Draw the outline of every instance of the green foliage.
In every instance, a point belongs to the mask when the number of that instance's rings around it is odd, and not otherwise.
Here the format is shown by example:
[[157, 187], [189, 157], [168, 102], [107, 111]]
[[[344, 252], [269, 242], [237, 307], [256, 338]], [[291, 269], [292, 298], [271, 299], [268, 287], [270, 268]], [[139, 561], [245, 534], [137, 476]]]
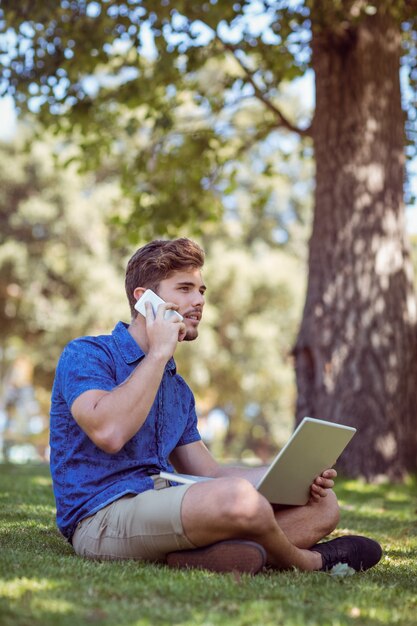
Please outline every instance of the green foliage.
[[[5, 1], [0, 10], [0, 45], [4, 49], [1, 87], [12, 95], [22, 111], [34, 113], [39, 134], [48, 126], [60, 137], [67, 136], [78, 147], [73, 156], [84, 170], [95, 170], [104, 163], [109, 168], [131, 202], [129, 212], [117, 221], [131, 242], [157, 234], [173, 232], [186, 223], [196, 232], [221, 215], [224, 198], [234, 193], [233, 174], [237, 163], [252, 146], [261, 143], [263, 151], [272, 154], [280, 148], [275, 136], [280, 125], [296, 129], [298, 120], [304, 126], [309, 113], [292, 108], [286, 114], [281, 101], [282, 86], [303, 72], [307, 64], [294, 52], [302, 47], [303, 34], [296, 24], [304, 24], [308, 14], [306, 8], [268, 7], [265, 27], [269, 35], [264, 39], [262, 27], [254, 25], [263, 11], [250, 3], [141, 2], [133, 5], [122, 2], [62, 2], [19, 6]], [[253, 207], [263, 201], [269, 190], [253, 188]], [[256, 176], [259, 160], [246, 162], [250, 179]]]
[[59, 534], [54, 525], [54, 505], [48, 466], [6, 466], [0, 466], [1, 511], [0, 516], [0, 620], [3, 626], [67, 626], [99, 623], [105, 626], [147, 626], [151, 624], [193, 626], [216, 625], [246, 626], [250, 624], [302, 626], [349, 626], [353, 624], [410, 626], [415, 623], [417, 562], [417, 528], [415, 518], [416, 482], [405, 485], [365, 485], [357, 481], [338, 481], [336, 488], [342, 507], [341, 532], [366, 534], [381, 541], [385, 556], [376, 568], [348, 578], [336, 579], [322, 573], [270, 572], [254, 577], [168, 570], [165, 566], [126, 561], [118, 562], [95, 562], [75, 557], [71, 548]]
[[[184, 223], [200, 234], [205, 225], [220, 217], [225, 200], [234, 193], [234, 169], [255, 143], [271, 154], [281, 151], [289, 132], [308, 136], [312, 113], [284, 105], [281, 98], [286, 85], [310, 68], [312, 30], [332, 30], [342, 42], [350, 27], [380, 11], [388, 11], [403, 25], [404, 59], [411, 93], [415, 92], [417, 76], [416, 35], [417, 18], [414, 3], [400, 0], [379, 2], [279, 2], [275, 0], [231, 2], [227, 0], [206, 1], [180, 0], [126, 2], [122, 0], [88, 2], [76, 0], [18, 4], [5, 0], [0, 9], [0, 58], [2, 65], [0, 92], [12, 94], [21, 112], [34, 114], [39, 134], [48, 126], [60, 137], [68, 137], [78, 147], [73, 156], [85, 171], [95, 171], [105, 163], [130, 200], [129, 210], [116, 224], [124, 227], [127, 240], [133, 243], [150, 236], [176, 232]], [[406, 124], [409, 157], [415, 152], [415, 97], [409, 96], [403, 100], [409, 115]], [[252, 200], [254, 210], [268, 191], [254, 188]], [[257, 177], [258, 160], [250, 159], [250, 178]]]
[[64, 173], [57, 171], [47, 143], [33, 143], [30, 156], [23, 154], [19, 144], [0, 146], [0, 218], [2, 226], [0, 240], [0, 337], [3, 369], [2, 376], [6, 375], [8, 365], [21, 353], [28, 355], [37, 369], [37, 382], [49, 387], [59, 353], [66, 342], [77, 335], [102, 330], [117, 311], [125, 310], [123, 284], [118, 284], [118, 270], [123, 250], [116, 254], [112, 251], [112, 233], [105, 222], [113, 209], [113, 202], [120, 201], [116, 190], [109, 184], [93, 186], [69, 170]]

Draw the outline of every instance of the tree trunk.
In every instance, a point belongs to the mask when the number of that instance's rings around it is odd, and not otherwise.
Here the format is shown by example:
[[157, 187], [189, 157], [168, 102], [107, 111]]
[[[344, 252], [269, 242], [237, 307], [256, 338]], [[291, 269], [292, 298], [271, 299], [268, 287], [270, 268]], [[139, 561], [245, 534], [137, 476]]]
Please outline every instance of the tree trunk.
[[316, 109], [313, 127], [316, 168], [315, 212], [309, 251], [309, 279], [303, 319], [295, 348], [296, 371], [298, 392], [297, 422], [305, 415], [355, 426], [358, 432], [337, 464], [344, 474], [374, 479], [382, 474], [396, 480], [417, 469], [417, 346], [416, 307], [411, 260], [405, 236], [403, 196], [404, 172], [404, 114], [402, 110], [399, 77], [401, 42], [399, 26], [381, 11], [356, 23], [345, 24], [342, 20], [332, 26], [313, 24], [313, 66], [316, 76]]

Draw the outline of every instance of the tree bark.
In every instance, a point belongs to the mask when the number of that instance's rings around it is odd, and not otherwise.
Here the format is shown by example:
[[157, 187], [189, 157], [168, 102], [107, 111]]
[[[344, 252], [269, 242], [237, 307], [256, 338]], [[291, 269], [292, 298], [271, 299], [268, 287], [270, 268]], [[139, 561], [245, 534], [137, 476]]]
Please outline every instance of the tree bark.
[[315, 212], [309, 250], [309, 279], [302, 323], [294, 352], [298, 392], [297, 422], [305, 415], [355, 426], [358, 432], [341, 458], [338, 467], [347, 475], [374, 479], [381, 475], [398, 480], [417, 469], [417, 328], [412, 266], [405, 234], [403, 196], [404, 174], [404, 114], [402, 110], [399, 75], [401, 44], [400, 28], [388, 14], [381, 11], [356, 22], [327, 24], [313, 23], [313, 67], [316, 77], [316, 107], [313, 129], [316, 168]]

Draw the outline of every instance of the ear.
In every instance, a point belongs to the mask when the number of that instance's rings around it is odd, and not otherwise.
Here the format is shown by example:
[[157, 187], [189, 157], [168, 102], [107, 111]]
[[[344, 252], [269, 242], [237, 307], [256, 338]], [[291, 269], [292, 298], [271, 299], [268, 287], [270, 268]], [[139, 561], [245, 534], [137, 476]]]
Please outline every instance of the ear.
[[138, 287], [134, 289], [133, 295], [136, 300], [137, 300], [141, 297], [146, 290], [146, 288]]

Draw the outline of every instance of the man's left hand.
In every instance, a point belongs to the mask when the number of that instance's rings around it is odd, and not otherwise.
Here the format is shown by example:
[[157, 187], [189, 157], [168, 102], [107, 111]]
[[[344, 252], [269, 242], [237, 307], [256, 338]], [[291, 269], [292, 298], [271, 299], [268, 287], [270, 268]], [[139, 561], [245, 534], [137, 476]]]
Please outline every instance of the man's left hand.
[[322, 497], [326, 497], [329, 489], [332, 489], [334, 485], [334, 479], [337, 475], [336, 469], [326, 469], [322, 474], [315, 479], [311, 487], [310, 493], [311, 495], [311, 500], [318, 502]]

